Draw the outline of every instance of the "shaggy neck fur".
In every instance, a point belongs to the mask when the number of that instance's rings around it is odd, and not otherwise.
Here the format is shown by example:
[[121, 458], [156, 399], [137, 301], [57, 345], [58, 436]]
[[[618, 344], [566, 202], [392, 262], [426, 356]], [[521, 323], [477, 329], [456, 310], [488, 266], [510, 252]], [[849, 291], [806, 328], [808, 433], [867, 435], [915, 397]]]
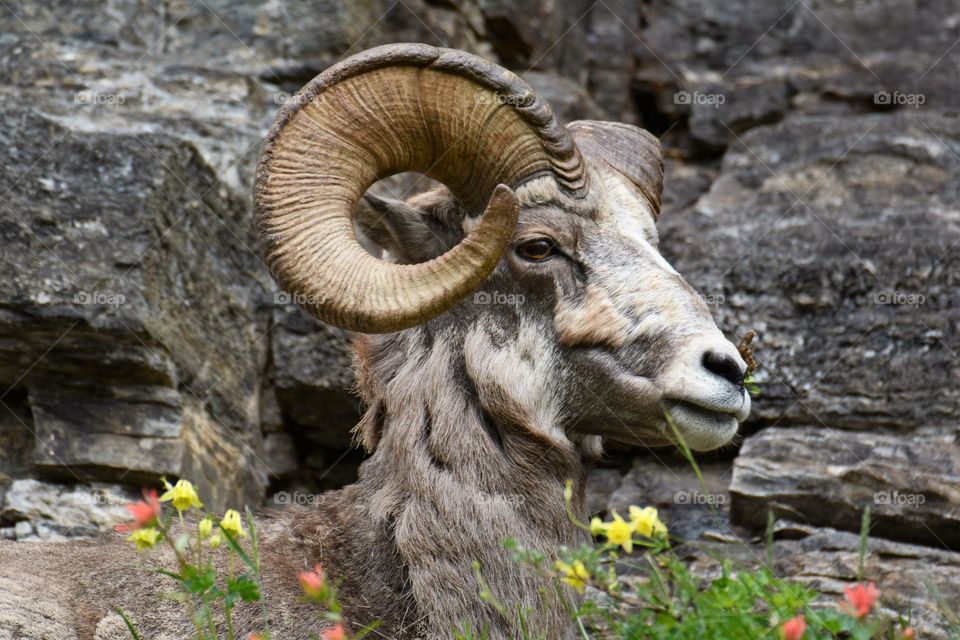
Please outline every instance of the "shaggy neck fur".
[[539, 333], [522, 325], [512, 339], [475, 325], [465, 331], [448, 330], [434, 336], [429, 325], [399, 334], [364, 338], [358, 345], [361, 390], [371, 408], [357, 429], [366, 446], [377, 450], [363, 466], [357, 488], [368, 516], [389, 536], [403, 570], [403, 581], [413, 609], [401, 613], [407, 624], [419, 621], [412, 637], [452, 637], [451, 629], [489, 630], [490, 638], [512, 637], [516, 616], [505, 617], [479, 599], [480, 586], [470, 566], [476, 560], [493, 596], [509, 608], [527, 609], [527, 622], [550, 638], [565, 638], [571, 625], [565, 606], [544, 583], [532, 570], [513, 562], [503, 544], [507, 537], [549, 556], [561, 545], [574, 545], [586, 539], [582, 531], [572, 525], [565, 511], [563, 492], [566, 480], [574, 480], [574, 511], [582, 518], [586, 463], [579, 447], [567, 439], [560, 428], [561, 410], [549, 390], [549, 363], [538, 360]]

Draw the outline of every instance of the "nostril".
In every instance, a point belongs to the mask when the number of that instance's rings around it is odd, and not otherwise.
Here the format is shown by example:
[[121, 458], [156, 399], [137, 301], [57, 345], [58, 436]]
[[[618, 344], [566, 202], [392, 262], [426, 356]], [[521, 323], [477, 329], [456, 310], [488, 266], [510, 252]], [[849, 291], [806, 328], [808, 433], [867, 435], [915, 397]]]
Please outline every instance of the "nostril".
[[702, 356], [702, 364], [704, 368], [713, 373], [736, 385], [743, 385], [745, 372], [739, 363], [729, 355], [708, 351]]

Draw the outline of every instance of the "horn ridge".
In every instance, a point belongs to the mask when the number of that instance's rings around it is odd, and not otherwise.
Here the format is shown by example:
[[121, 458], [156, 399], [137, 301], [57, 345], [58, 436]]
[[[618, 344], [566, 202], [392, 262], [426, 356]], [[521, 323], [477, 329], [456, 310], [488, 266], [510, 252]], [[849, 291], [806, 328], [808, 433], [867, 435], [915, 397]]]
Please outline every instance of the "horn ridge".
[[[485, 279], [496, 265], [515, 228], [519, 206], [512, 189], [537, 176], [550, 174], [566, 194], [582, 198], [587, 191], [585, 163], [569, 132], [556, 121], [548, 106], [515, 74], [470, 54], [419, 44], [382, 46], [353, 56], [322, 72], [281, 108], [266, 139], [257, 169], [254, 199], [257, 232], [262, 242], [266, 263], [280, 286], [297, 295], [297, 301], [324, 321], [346, 329], [369, 332], [396, 331], [416, 324], [447, 310]], [[477, 226], [463, 242], [438, 258], [416, 265], [393, 265], [367, 254], [353, 236], [352, 211], [364, 193], [376, 180], [401, 171], [418, 171], [445, 184], [469, 211], [486, 211]]]

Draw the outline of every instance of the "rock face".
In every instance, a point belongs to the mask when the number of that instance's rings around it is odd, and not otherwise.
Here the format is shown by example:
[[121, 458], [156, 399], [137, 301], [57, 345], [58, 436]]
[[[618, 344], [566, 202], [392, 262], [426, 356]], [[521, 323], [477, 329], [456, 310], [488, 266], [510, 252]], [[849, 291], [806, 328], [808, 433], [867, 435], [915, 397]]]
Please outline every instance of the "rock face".
[[[951, 608], [960, 604], [952, 586], [960, 582], [955, 553], [958, 510], [957, 379], [960, 348], [955, 312], [958, 180], [957, 96], [948, 88], [957, 74], [957, 9], [947, 4], [875, 2], [856, 6], [822, 2], [778, 3], [651, 3], [645, 9], [644, 43], [635, 77], [647, 122], [663, 131], [675, 161], [668, 163], [661, 247], [673, 264], [705, 296], [722, 328], [734, 337], [754, 328], [760, 333], [756, 379], [761, 390], [734, 463], [728, 505], [732, 523], [718, 536], [737, 542], [763, 531], [771, 511], [784, 537], [778, 568], [832, 594], [855, 577], [855, 536], [863, 510], [870, 506], [877, 551], [869, 579], [888, 582], [884, 592], [915, 598], [930, 633], [938, 638], [935, 594], [924, 585], [925, 566]], [[724, 546], [721, 555], [735, 555], [735, 544]]]
[[958, 99], [953, 87], [959, 62], [952, 49], [957, 37], [958, 16], [952, 3], [885, 0], [854, 6], [815, 0], [794, 3], [735, 0], [721, 4], [698, 0], [681, 5], [660, 0], [649, 3], [644, 12], [643, 48], [635, 79], [643, 95], [650, 97], [649, 110], [659, 113], [663, 122], [674, 122], [689, 133], [694, 151], [718, 154], [746, 130], [778, 121], [792, 112], [839, 117], [877, 111], [922, 109], [944, 111], [956, 108]]
[[[932, 567], [943, 595], [956, 607], [958, 494], [958, 329], [955, 311], [960, 237], [960, 140], [956, 86], [960, 16], [952, 3], [886, 0], [864, 3], [746, 0], [689, 2], [428, 0], [289, 3], [247, 0], [75, 2], [40, 0], [0, 10], [0, 274], [0, 536], [45, 537], [93, 534], [123, 512], [63, 509], [64, 502], [105, 488], [117, 494], [164, 475], [193, 477], [209, 504], [288, 503], [351, 480], [362, 454], [350, 447], [350, 431], [362, 408], [350, 388], [349, 336], [312, 320], [275, 287], [260, 260], [251, 227], [250, 192], [259, 143], [279, 106], [315, 74], [350, 53], [388, 42], [417, 41], [465, 49], [497, 61], [526, 78], [563, 119], [606, 118], [638, 123], [663, 136], [667, 165], [661, 233], [663, 253], [704, 296], [731, 338], [758, 329], [758, 395], [742, 448], [707, 460], [707, 492], [673, 459], [623, 453], [591, 481], [590, 503], [597, 511], [650, 502], [663, 510], [675, 531], [692, 540], [753, 540], [771, 510], [779, 520], [778, 565], [833, 593], [849, 577], [850, 539], [865, 504], [874, 510], [877, 580], [917, 596], [928, 613], [933, 597], [918, 586], [923, 567]], [[385, 196], [423, 187], [407, 175], [377, 186]], [[718, 506], [725, 524], [716, 532], [712, 506]]]
[[[8, 124], [0, 148], [5, 194], [3, 281], [0, 291], [4, 301], [0, 323], [1, 379], [3, 386], [26, 390], [35, 441], [31, 458], [38, 471], [75, 479], [121, 479], [132, 473], [131, 481], [167, 474], [213, 478], [247, 466], [253, 473], [226, 482], [240, 490], [229, 497], [240, 499], [264, 485], [266, 471], [256, 471], [249, 448], [257, 421], [255, 396], [265, 351], [262, 347], [238, 361], [237, 356], [255, 341], [259, 324], [254, 314], [255, 282], [237, 285], [256, 260], [241, 250], [231, 226], [250, 238], [236, 217], [235, 201], [216, 192], [213, 174], [190, 145], [164, 135], [121, 135], [75, 132], [40, 114], [11, 109], [3, 113]], [[55, 141], [57, 155], [35, 141]]]
[[663, 219], [663, 243], [680, 271], [715, 304], [715, 318], [734, 336], [756, 328], [762, 336], [758, 380], [762, 389], [752, 419], [765, 423], [821, 424], [833, 428], [864, 430], [882, 428], [909, 432], [923, 425], [955, 425], [960, 415], [955, 354], [960, 350], [960, 337], [950, 313], [959, 265], [951, 248], [960, 238], [956, 213], [960, 160], [957, 154], [956, 118], [922, 113], [900, 113], [850, 117], [792, 116], [781, 123], [748, 132], [725, 154], [719, 175], [693, 207]]
[[768, 509], [777, 517], [852, 530], [858, 529], [864, 508], [870, 506], [873, 535], [960, 550], [960, 449], [957, 445], [960, 432], [935, 429], [918, 430], [908, 436], [841, 432], [818, 427], [796, 428], [773, 427], [746, 440], [735, 462], [730, 488], [732, 513], [735, 520], [760, 528], [766, 525]]
[[0, 515], [4, 520], [15, 523], [12, 528], [0, 530], [11, 532], [18, 539], [34, 538], [53, 540], [82, 535], [94, 535], [109, 531], [115, 522], [129, 520], [129, 514], [123, 505], [137, 497], [127, 487], [99, 483], [91, 484], [66, 485], [41, 482], [27, 479], [14, 481], [6, 492], [4, 507]]

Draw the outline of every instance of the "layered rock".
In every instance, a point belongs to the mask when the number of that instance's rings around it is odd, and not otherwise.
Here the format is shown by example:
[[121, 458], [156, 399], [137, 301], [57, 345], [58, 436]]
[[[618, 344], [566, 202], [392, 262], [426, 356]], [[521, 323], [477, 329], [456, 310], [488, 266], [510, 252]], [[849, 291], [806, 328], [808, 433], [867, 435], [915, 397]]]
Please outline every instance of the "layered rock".
[[643, 47], [635, 78], [643, 95], [649, 96], [648, 112], [658, 113], [664, 128], [671, 123], [680, 124], [676, 132], [688, 130], [694, 153], [720, 153], [748, 129], [780, 120], [790, 112], [839, 116], [877, 111], [926, 109], [941, 111], [957, 108], [957, 93], [952, 89], [959, 64], [953, 50], [957, 37], [958, 16], [952, 3], [886, 0], [855, 6], [814, 0], [801, 2], [766, 2], [762, 0], [737, 0], [720, 4], [699, 0], [678, 5], [670, 2], [651, 2], [644, 7]]
[[134, 499], [134, 493], [122, 485], [111, 485], [102, 483], [65, 485], [25, 479], [14, 481], [8, 489], [0, 516], [12, 526], [0, 528], [0, 538], [59, 540], [69, 537], [98, 535], [110, 531], [115, 523], [129, 519], [130, 515], [123, 506]]
[[952, 246], [960, 240], [956, 203], [960, 185], [955, 116], [898, 113], [839, 118], [794, 116], [777, 125], [751, 130], [725, 154], [719, 176], [693, 207], [662, 219], [662, 248], [684, 276], [714, 302], [714, 315], [724, 330], [737, 337], [754, 328], [760, 332], [757, 379], [762, 389], [753, 413], [754, 424], [819, 424], [834, 429], [893, 429], [908, 432], [925, 425], [953, 426], [960, 417], [955, 355], [960, 349], [960, 337], [950, 316], [958, 266]]
[[774, 427], [748, 438], [735, 461], [730, 487], [732, 514], [735, 520], [758, 528], [765, 527], [770, 511], [775, 517], [856, 531], [864, 509], [870, 507], [873, 535], [960, 550], [960, 433], [956, 430], [922, 429], [908, 435], [846, 432], [818, 427], [796, 428]]
[[[258, 384], [267, 349], [257, 344], [266, 327], [257, 316], [258, 281], [240, 276], [258, 265], [256, 257], [236, 238], [251, 235], [237, 218], [237, 201], [218, 192], [213, 174], [191, 145], [162, 134], [118, 134], [78, 132], [57, 123], [53, 117], [11, 108], [3, 113], [9, 127], [0, 150], [0, 182], [6, 192], [1, 223], [6, 240], [0, 289], [4, 302], [0, 317], [0, 383], [6, 389], [24, 392], [31, 414], [18, 419], [35, 437], [31, 460], [38, 472], [63, 478], [142, 481], [164, 474], [226, 480], [220, 486], [234, 488], [228, 495], [211, 497], [215, 504], [244, 499], [262, 490], [268, 470], [256, 467]], [[50, 141], [53, 147], [38, 146], [37, 140]]]

